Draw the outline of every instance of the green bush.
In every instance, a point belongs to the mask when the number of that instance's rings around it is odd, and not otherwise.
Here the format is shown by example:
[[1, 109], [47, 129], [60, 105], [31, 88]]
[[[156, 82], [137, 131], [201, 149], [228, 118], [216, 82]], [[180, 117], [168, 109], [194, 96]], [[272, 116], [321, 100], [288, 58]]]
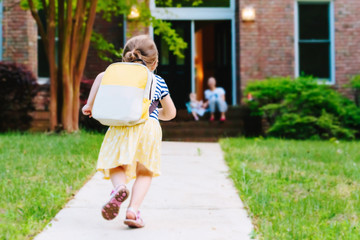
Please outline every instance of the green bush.
[[350, 81], [350, 86], [353, 90], [354, 92], [354, 96], [355, 102], [358, 107], [360, 107], [360, 74], [358, 75], [353, 76], [351, 80]]
[[261, 81], [256, 81], [249, 83], [245, 91], [246, 94], [251, 93], [253, 99], [247, 101], [253, 115], [261, 116], [266, 118], [270, 125], [267, 134], [271, 136], [297, 139], [318, 138], [323, 138], [327, 139], [332, 137], [348, 139], [353, 139], [359, 136], [360, 122], [360, 109], [352, 102], [327, 85], [309, 77], [301, 77], [296, 79], [286, 78], [272, 78]]

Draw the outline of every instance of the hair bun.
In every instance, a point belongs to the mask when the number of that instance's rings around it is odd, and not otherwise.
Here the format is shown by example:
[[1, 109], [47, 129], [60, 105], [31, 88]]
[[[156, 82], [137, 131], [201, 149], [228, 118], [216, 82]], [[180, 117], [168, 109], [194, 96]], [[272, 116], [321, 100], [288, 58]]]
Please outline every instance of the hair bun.
[[152, 38], [151, 38], [147, 35], [139, 35], [128, 40], [124, 47], [122, 60], [125, 62], [133, 62], [138, 59], [142, 60], [146, 65], [146, 66], [154, 68], [155, 67], [158, 60], [158, 52], [155, 44]]
[[132, 50], [134, 51], [130, 51], [126, 53], [124, 57], [127, 60], [125, 61], [131, 62], [137, 59], [141, 59], [141, 54], [139, 50]]

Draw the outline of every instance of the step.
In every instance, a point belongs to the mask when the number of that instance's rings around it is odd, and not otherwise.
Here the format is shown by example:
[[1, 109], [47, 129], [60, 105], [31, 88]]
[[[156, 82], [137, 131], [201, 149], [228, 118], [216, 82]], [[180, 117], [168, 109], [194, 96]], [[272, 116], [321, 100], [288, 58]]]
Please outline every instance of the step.
[[39, 111], [35, 111], [29, 114], [33, 119], [34, 120], [48, 120], [49, 122], [50, 117], [50, 113], [49, 111], [37, 110]]
[[218, 121], [211, 122], [207, 121], [179, 121], [161, 122], [161, 124], [162, 128], [166, 129], [171, 128], [197, 128], [195, 129], [204, 128], [222, 128], [220, 129], [229, 128], [233, 128], [238, 129], [243, 127], [243, 122], [239, 120], [233, 121], [228, 120], [222, 123]]
[[31, 126], [29, 130], [31, 132], [42, 132], [47, 131], [49, 130], [49, 126], [50, 126], [49, 120], [33, 120], [31, 124]]
[[215, 137], [200, 137], [184, 138], [173, 138], [163, 137], [163, 141], [172, 141], [191, 142], [218, 142], [219, 138]]
[[241, 135], [242, 131], [239, 129], [216, 129], [218, 128], [212, 129], [197, 129], [199, 130], [189, 129], [184, 128], [182, 129], [163, 129], [163, 138], [166, 139], [174, 139], [178, 138], [182, 139], [187, 138], [211, 138], [230, 137], [235, 137]]

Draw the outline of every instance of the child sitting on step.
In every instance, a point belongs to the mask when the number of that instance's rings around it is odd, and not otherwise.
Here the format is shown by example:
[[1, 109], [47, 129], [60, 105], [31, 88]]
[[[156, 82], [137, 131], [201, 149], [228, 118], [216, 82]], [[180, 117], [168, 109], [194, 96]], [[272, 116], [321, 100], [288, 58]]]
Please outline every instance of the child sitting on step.
[[195, 120], [197, 121], [199, 120], [199, 116], [203, 116], [206, 110], [203, 107], [203, 102], [197, 100], [197, 97], [196, 93], [190, 93], [189, 98], [190, 96], [190, 106], [191, 112]]

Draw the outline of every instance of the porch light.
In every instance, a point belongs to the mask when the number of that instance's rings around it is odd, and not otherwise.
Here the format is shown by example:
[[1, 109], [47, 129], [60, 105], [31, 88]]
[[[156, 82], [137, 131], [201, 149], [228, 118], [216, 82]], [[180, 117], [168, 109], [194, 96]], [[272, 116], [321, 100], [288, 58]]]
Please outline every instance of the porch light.
[[247, 22], [251, 22], [255, 21], [256, 15], [255, 8], [252, 6], [246, 6], [246, 7], [242, 9], [242, 21]]
[[127, 15], [128, 19], [129, 19], [133, 20], [138, 18], [140, 17], [140, 13], [136, 6], [132, 6], [130, 10], [130, 12], [128, 16]]

